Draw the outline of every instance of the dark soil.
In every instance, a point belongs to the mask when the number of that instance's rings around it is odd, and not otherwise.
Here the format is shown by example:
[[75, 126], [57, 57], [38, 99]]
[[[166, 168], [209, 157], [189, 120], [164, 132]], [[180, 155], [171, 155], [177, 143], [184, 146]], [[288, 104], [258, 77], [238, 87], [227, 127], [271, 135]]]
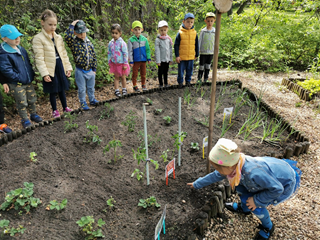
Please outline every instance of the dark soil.
[[[206, 174], [206, 162], [202, 157], [202, 151], [192, 152], [189, 147], [191, 142], [198, 142], [202, 147], [202, 139], [208, 135], [208, 128], [198, 123], [194, 118], [204, 120], [204, 116], [209, 114], [209, 87], [203, 87], [206, 92], [203, 98], [199, 96], [191, 108], [182, 103], [182, 130], [188, 133], [182, 148], [181, 166], [176, 166], [176, 179], [169, 177], [169, 187], [165, 183], [165, 164], [160, 156], [165, 149], [173, 150], [174, 136], [178, 129], [178, 96], [183, 97], [185, 89], [176, 89], [122, 99], [111, 103], [115, 110], [110, 117], [99, 121], [100, 113], [104, 107], [100, 106], [87, 112], [80, 113], [75, 121], [80, 127], [64, 134], [64, 121], [58, 121], [49, 126], [38, 128], [5, 145], [0, 148], [0, 202], [4, 202], [5, 192], [22, 187], [24, 182], [34, 182], [34, 196], [40, 198], [43, 203], [40, 207], [31, 210], [30, 214], [19, 215], [16, 210], [1, 212], [1, 219], [11, 220], [10, 226], [23, 225], [27, 230], [18, 239], [64, 239], [68, 240], [84, 238], [76, 222], [83, 216], [93, 216], [96, 221], [100, 218], [107, 222], [102, 228], [106, 239], [153, 239], [155, 227], [160, 218], [163, 208], [167, 203], [166, 234], [161, 233], [161, 239], [185, 239], [193, 233], [194, 223], [201, 208], [212, 195], [215, 184], [201, 190], [191, 190], [185, 185]], [[150, 170], [150, 186], [146, 185], [146, 178], [140, 181], [130, 175], [137, 168], [144, 170], [143, 162], [139, 167], [133, 158], [132, 149], [136, 150], [142, 143], [142, 137], [138, 137], [138, 132], [143, 130], [143, 116], [142, 105], [148, 97], [153, 101], [153, 105], [147, 106], [147, 116], [148, 132], [155, 141], [149, 149], [149, 157], [159, 162], [160, 166], [156, 171], [151, 163]], [[265, 156], [273, 152], [278, 156], [283, 155], [283, 147], [278, 147], [253, 139], [244, 143], [245, 153], [252, 156]], [[88, 119], [90, 125], [97, 125], [99, 129], [98, 134], [102, 140], [101, 145], [82, 142], [87, 132], [85, 123]], [[237, 117], [233, 120], [234, 124], [224, 137], [234, 139], [249, 110], [249, 106], [244, 106]], [[117, 155], [125, 155], [116, 162], [107, 163], [113, 158], [113, 149], [104, 156], [103, 148], [114, 138], [121, 141], [123, 146], [117, 149]], [[137, 206], [139, 199], [154, 196], [161, 205], [159, 209], [144, 209]], [[223, 108], [233, 106], [234, 99], [226, 96], [215, 116], [215, 125], [222, 126]], [[61, 212], [44, 210], [49, 202], [55, 199], [60, 202], [65, 198], [69, 199], [67, 207]], [[138, 116], [134, 132], [130, 132], [122, 123], [131, 110]], [[105, 202], [112, 196], [116, 200], [115, 208], [110, 210]], [[30, 152], [37, 152], [38, 163], [28, 161]], [[213, 142], [218, 140], [221, 132], [220, 128], [214, 127]], [[172, 121], [169, 126], [165, 125], [164, 116], [172, 116]], [[154, 115], [154, 109], [164, 109], [160, 115]], [[238, 90], [228, 88], [226, 94]], [[193, 95], [197, 88], [192, 88]], [[218, 85], [217, 94], [221, 91]]]

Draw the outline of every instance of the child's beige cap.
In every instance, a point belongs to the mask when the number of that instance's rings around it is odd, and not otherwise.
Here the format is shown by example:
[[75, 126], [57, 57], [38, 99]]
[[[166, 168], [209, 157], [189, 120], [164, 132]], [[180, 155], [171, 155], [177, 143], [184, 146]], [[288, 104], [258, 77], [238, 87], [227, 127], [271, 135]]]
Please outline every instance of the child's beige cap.
[[208, 12], [205, 17], [205, 18], [212, 17], [216, 18], [215, 14], [211, 12]]
[[213, 148], [212, 149], [209, 154], [209, 160], [218, 165], [225, 166], [234, 166], [239, 161], [240, 153], [238, 152], [234, 152], [238, 147], [236, 143], [231, 140], [223, 138], [220, 138]]

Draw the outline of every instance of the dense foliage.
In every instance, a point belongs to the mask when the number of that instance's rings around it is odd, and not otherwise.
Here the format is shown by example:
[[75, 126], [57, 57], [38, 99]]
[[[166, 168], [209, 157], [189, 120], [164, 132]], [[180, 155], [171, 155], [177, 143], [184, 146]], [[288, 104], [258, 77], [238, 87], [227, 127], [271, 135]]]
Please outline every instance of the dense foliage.
[[[320, 1], [302, 0], [235, 0], [231, 11], [227, 14], [223, 14], [220, 39], [219, 66], [231, 69], [247, 69], [269, 71], [289, 71], [290, 69], [305, 70], [313, 63], [315, 59], [319, 59], [320, 39], [319, 29], [320, 7]], [[194, 0], [179, 0], [175, 1], [167, 0], [85, 0], [64, 0], [42, 1], [38, 0], [10, 1], [0, 0], [0, 25], [7, 24], [14, 24], [24, 35], [21, 41], [21, 45], [26, 48], [34, 65], [31, 41], [33, 36], [41, 30], [39, 17], [42, 11], [48, 8], [57, 13], [59, 19], [57, 32], [62, 35], [70, 23], [76, 19], [83, 19], [90, 29], [89, 36], [95, 47], [98, 58], [98, 67], [96, 81], [96, 88], [102, 87], [107, 83], [113, 82], [113, 76], [109, 74], [109, 67], [106, 60], [108, 42], [111, 38], [110, 27], [112, 23], [120, 23], [123, 29], [123, 37], [126, 42], [131, 34], [130, 30], [131, 22], [135, 20], [141, 20], [145, 30], [144, 34], [148, 36], [152, 55], [154, 55], [154, 41], [156, 36], [157, 22], [164, 19], [169, 22], [170, 28], [169, 35], [174, 39], [185, 13], [192, 12], [196, 15], [195, 27], [198, 32], [205, 26], [204, 19], [205, 13], [209, 11], [215, 11], [212, 1]], [[41, 78], [38, 72], [34, 82], [38, 96], [43, 96]], [[156, 77], [156, 65], [153, 61], [147, 68], [147, 77], [152, 78]], [[13, 99], [3, 94], [5, 105], [12, 105]], [[74, 75], [70, 78], [71, 88], [75, 88]], [[72, 61], [72, 55], [68, 48], [69, 57]]]

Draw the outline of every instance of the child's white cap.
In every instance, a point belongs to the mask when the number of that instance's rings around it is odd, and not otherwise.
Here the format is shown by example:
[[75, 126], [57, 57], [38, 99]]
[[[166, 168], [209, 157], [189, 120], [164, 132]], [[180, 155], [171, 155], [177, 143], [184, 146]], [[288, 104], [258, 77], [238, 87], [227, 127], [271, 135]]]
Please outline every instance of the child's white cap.
[[168, 23], [165, 21], [163, 20], [158, 23], [158, 28], [160, 28], [166, 26], [168, 27]]
[[240, 153], [235, 151], [238, 147], [236, 143], [228, 139], [222, 138], [221, 137], [212, 149], [209, 154], [209, 160], [218, 165], [225, 166], [234, 166], [239, 161]]

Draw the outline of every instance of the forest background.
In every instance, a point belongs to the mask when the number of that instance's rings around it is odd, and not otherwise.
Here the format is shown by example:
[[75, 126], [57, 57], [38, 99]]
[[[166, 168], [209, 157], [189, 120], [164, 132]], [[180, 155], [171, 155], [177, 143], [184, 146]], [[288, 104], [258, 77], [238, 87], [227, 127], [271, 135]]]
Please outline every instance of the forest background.
[[[220, 39], [219, 60], [218, 67], [223, 68], [243, 70], [254, 70], [270, 72], [289, 72], [293, 70], [319, 72], [320, 66], [320, 0], [234, 0], [232, 10], [222, 16], [222, 22]], [[54, 0], [50, 1], [36, 0], [0, 0], [0, 25], [7, 24], [15, 25], [24, 35], [21, 39], [21, 45], [28, 51], [31, 61], [34, 67], [34, 56], [32, 49], [31, 40], [41, 29], [39, 17], [42, 11], [48, 8], [54, 11], [58, 17], [58, 24], [57, 33], [63, 35], [71, 22], [77, 19], [83, 19], [90, 30], [88, 36], [93, 43], [97, 54], [98, 64], [96, 79], [96, 89], [113, 82], [113, 75], [109, 75], [109, 68], [107, 59], [108, 43], [111, 39], [111, 33], [110, 28], [112, 24], [119, 23], [123, 29], [122, 37], [126, 42], [131, 35], [131, 23], [136, 20], [140, 20], [144, 27], [144, 35], [148, 37], [152, 55], [154, 59], [154, 42], [157, 35], [157, 25], [160, 20], [166, 20], [169, 24], [169, 34], [173, 40], [181, 24], [185, 13], [192, 12], [195, 16], [195, 29], [199, 32], [205, 26], [204, 19], [206, 13], [210, 11], [215, 12], [212, 1], [198, 0], [67, 0]], [[34, 83], [38, 97], [45, 97], [42, 88], [42, 79], [35, 67], [36, 77]], [[147, 78], [156, 78], [156, 64], [154, 60], [147, 68]], [[1, 85], [0, 90], [4, 98], [5, 107], [10, 107], [14, 105], [14, 99], [9, 95], [4, 94]], [[73, 73], [70, 79], [71, 89], [76, 89]], [[69, 57], [74, 66], [71, 51], [67, 48]]]

